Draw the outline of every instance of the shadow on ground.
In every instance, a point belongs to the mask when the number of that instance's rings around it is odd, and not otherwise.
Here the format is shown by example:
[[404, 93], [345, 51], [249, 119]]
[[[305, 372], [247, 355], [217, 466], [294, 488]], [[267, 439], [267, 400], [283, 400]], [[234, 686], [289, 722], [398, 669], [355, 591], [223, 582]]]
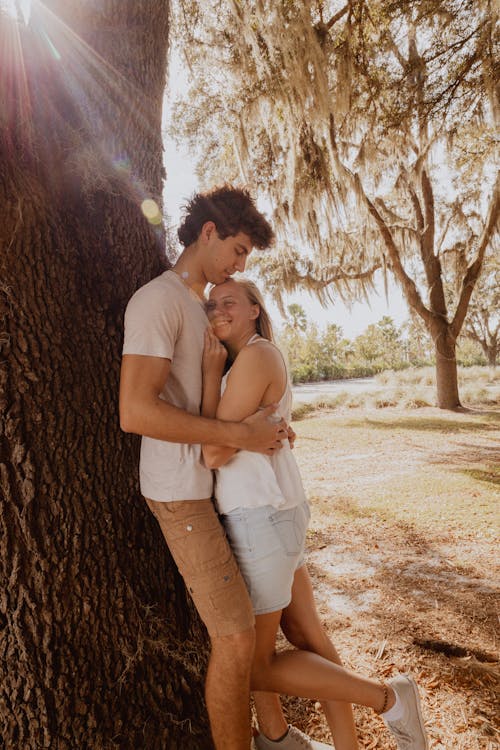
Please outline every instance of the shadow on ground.
[[493, 419], [479, 422], [475, 420], [466, 420], [463, 418], [459, 420], [454, 420], [451, 418], [428, 418], [424, 417], [406, 418], [402, 417], [391, 420], [381, 419], [365, 418], [365, 423], [375, 428], [394, 431], [400, 429], [431, 431], [435, 431], [441, 433], [468, 433], [472, 431], [479, 433], [483, 432], [486, 433], [498, 431], [499, 427], [495, 422], [500, 420], [498, 413], [492, 412], [483, 412], [481, 416], [496, 417]]
[[[320, 612], [333, 635], [347, 627], [357, 647], [368, 651], [367, 664], [375, 659], [377, 672], [384, 674], [396, 663], [417, 674], [431, 692], [442, 691], [462, 703], [472, 723], [481, 717], [481, 723], [474, 731], [478, 744], [468, 743], [464, 747], [489, 747], [485, 743], [499, 730], [495, 688], [500, 684], [496, 649], [498, 620], [498, 583], [493, 578], [490, 564], [495, 554], [494, 544], [479, 543], [477, 561], [466, 564], [457, 561], [453, 552], [460, 552], [461, 542], [450, 537], [445, 529], [437, 530], [433, 540], [410, 524], [378, 520], [344, 499], [345, 516], [341, 510], [328, 526], [312, 531], [308, 564], [320, 604]], [[448, 716], [437, 720], [444, 726], [456, 720], [451, 710]], [[438, 699], [433, 712], [442, 710]], [[448, 744], [430, 746], [448, 748]]]

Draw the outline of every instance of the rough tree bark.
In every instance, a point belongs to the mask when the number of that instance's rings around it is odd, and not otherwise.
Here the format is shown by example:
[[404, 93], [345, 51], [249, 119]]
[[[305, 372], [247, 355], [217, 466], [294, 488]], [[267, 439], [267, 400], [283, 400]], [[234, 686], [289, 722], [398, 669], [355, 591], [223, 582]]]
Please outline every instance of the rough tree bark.
[[117, 397], [124, 306], [134, 290], [165, 267], [162, 232], [147, 223], [139, 208], [144, 197], [160, 199], [162, 179], [161, 115], [168, 37], [168, 3], [106, 0], [98, 4], [74, 0], [47, 1], [33, 4], [29, 26], [18, 26], [0, 11], [0, 394], [0, 746], [6, 750], [135, 748], [185, 750], [210, 747], [202, 695], [203, 674], [206, 661], [206, 638], [157, 529], [139, 494], [137, 479], [138, 439], [119, 433]]

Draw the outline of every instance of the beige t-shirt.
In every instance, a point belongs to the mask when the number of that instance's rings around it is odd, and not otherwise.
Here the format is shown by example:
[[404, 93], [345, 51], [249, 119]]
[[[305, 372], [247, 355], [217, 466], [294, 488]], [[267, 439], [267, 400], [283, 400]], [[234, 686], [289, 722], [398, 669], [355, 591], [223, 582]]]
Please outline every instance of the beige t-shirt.
[[[138, 290], [131, 298], [126, 309], [123, 354], [146, 355], [171, 359], [170, 373], [160, 398], [195, 415], [199, 415], [202, 395], [202, 373], [201, 366], [204, 331], [208, 323], [203, 303], [183, 282], [174, 271], [166, 271]], [[143, 436], [141, 445], [140, 476], [141, 491], [144, 496], [157, 501], [165, 501], [207, 498], [211, 496], [213, 484], [212, 473], [203, 465], [201, 457], [201, 446], [168, 442]]]

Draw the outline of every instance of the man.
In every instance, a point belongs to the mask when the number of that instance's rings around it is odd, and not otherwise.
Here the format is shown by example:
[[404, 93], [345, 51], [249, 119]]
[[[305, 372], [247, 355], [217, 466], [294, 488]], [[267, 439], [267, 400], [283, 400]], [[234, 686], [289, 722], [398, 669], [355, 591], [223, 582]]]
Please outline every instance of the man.
[[251, 739], [249, 719], [250, 669], [254, 646], [254, 617], [246, 588], [212, 504], [212, 474], [201, 462], [201, 443], [219, 444], [271, 454], [280, 447], [288, 432], [284, 423], [273, 424], [267, 419], [276, 407], [268, 407], [239, 424], [199, 417], [202, 388], [201, 364], [204, 332], [208, 322], [205, 314], [203, 293], [207, 283], [220, 283], [238, 271], [242, 271], [253, 248], [266, 249], [273, 242], [273, 230], [245, 190], [223, 187], [206, 194], [197, 194], [190, 202], [178, 234], [184, 249], [173, 268], [154, 279], [136, 292], [127, 306], [120, 390], [120, 422], [123, 430], [142, 435], [140, 467], [141, 490], [158, 521], [171, 552], [210, 636], [211, 651], [205, 689], [207, 706], [213, 738], [217, 750], [249, 750]]

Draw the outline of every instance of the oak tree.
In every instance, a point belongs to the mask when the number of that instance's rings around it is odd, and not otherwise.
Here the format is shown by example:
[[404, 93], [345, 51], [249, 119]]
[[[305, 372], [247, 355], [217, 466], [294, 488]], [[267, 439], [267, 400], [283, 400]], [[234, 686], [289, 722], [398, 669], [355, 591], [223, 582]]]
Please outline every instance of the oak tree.
[[[193, 83], [176, 108], [173, 130], [201, 154], [199, 175], [208, 181], [239, 178], [267, 194], [281, 241], [282, 257], [264, 269], [277, 296], [299, 284], [327, 299], [339, 289], [348, 295], [365, 288], [379, 267], [395, 276], [413, 313], [419, 316], [434, 341], [438, 405], [450, 409], [460, 407], [455, 348], [487, 248], [492, 244], [498, 224], [500, 204], [498, 175], [493, 166], [494, 134], [500, 111], [496, 81], [495, 29], [499, 7], [491, 0], [332, 0], [239, 2], [235, 0], [176, 0], [176, 21]], [[466, 261], [459, 278], [446, 262], [446, 255], [458, 243], [464, 243]], [[457, 290], [450, 300], [450, 287]]]
[[128, 0], [88, 3], [81, 0], [32, 1], [30, 17], [14, 19], [3, 1], [0, 13], [0, 467], [0, 746], [7, 749], [98, 750], [139, 748], [181, 750], [211, 747], [203, 703], [203, 674], [206, 661], [206, 639], [156, 525], [139, 494], [137, 473], [139, 439], [121, 434], [116, 411], [124, 308], [133, 291], [165, 268], [164, 235], [152, 211], [149, 223], [140, 208], [145, 198], [160, 204], [163, 179], [161, 125], [169, 32], [168, 3]]

